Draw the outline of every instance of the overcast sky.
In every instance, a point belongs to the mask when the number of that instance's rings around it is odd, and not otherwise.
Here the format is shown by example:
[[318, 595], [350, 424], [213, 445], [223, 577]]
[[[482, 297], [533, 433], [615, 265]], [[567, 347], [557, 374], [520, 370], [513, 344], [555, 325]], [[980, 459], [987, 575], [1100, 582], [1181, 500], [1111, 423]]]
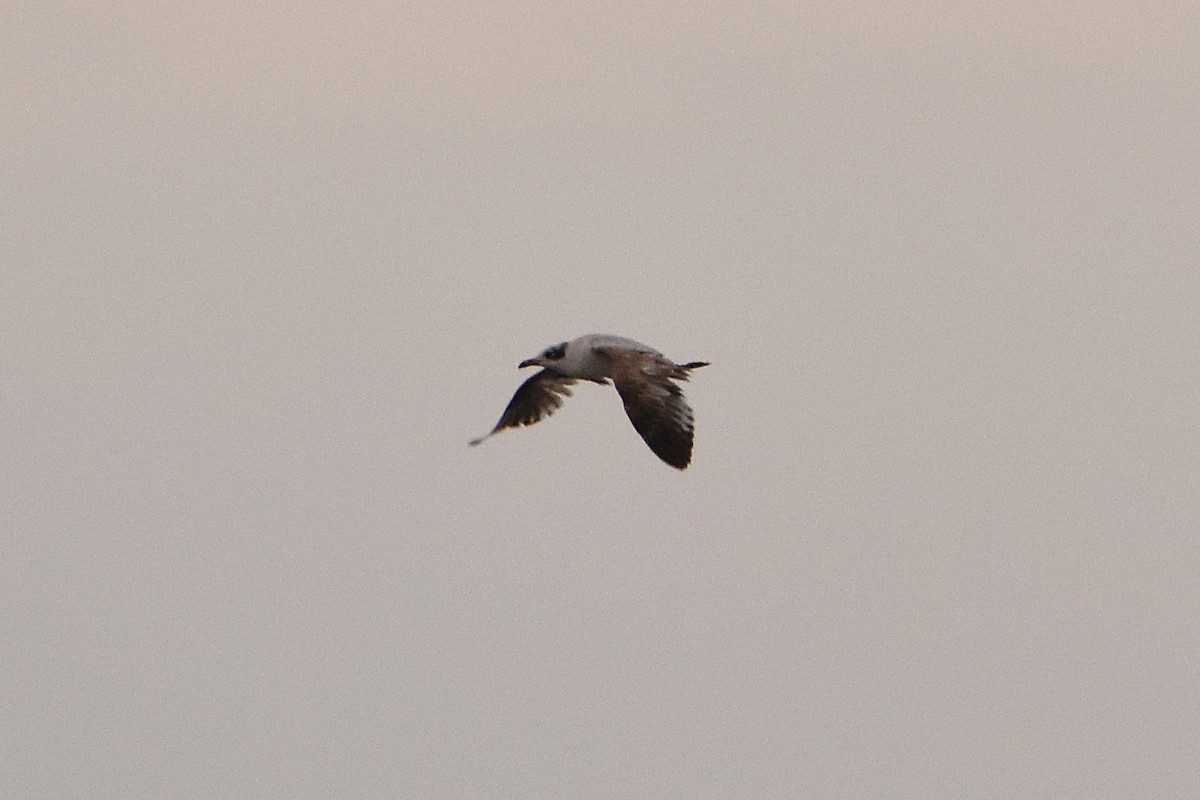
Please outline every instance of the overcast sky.
[[[1191, 2], [378, 2], [16, 3], [0, 17], [0, 687], [0, 796], [16, 798], [1196, 798], [1200, 785], [1200, 8]], [[615, 391], [585, 384], [553, 419], [467, 447], [492, 426], [522, 377], [515, 365], [548, 345], [592, 331], [633, 336], [677, 359], [711, 361], [686, 387], [698, 420], [693, 467], [682, 474], [657, 461], [628, 424]]]

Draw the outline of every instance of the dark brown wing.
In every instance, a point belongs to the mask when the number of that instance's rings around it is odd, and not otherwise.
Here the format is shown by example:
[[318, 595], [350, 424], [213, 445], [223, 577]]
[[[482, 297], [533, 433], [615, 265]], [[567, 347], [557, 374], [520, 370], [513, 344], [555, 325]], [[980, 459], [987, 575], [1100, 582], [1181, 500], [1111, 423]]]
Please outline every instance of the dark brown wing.
[[492, 435], [504, 429], [531, 425], [554, 413], [572, 393], [567, 387], [576, 382], [576, 379], [561, 376], [548, 370], [543, 369], [525, 381], [517, 390], [494, 428], [487, 434], [471, 441], [470, 445], [477, 445]]
[[635, 429], [654, 453], [666, 463], [678, 469], [685, 469], [690, 463], [693, 446], [694, 430], [693, 413], [678, 386], [664, 378], [653, 382], [653, 390], [648, 392], [644, 386], [633, 387], [614, 381], [617, 389], [622, 398], [626, 412]]
[[635, 429], [654, 453], [666, 463], [678, 469], [684, 469], [690, 464], [694, 435], [694, 415], [681, 390], [672, 380], [687, 380], [687, 371], [706, 365], [698, 362], [680, 367], [658, 354], [603, 347], [603, 353], [612, 360], [612, 380], [621, 397], [627, 414]]

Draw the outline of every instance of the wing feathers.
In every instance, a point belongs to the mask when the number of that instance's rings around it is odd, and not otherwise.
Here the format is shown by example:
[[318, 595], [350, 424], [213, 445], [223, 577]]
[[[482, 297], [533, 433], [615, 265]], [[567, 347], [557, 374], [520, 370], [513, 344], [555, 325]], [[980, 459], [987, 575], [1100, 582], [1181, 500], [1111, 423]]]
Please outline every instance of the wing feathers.
[[568, 386], [575, 383], [575, 379], [562, 376], [543, 369], [525, 381], [517, 390], [502, 414], [496, 426], [487, 434], [471, 441], [470, 445], [477, 445], [499, 431], [509, 428], [531, 425], [554, 413], [572, 393]]
[[684, 469], [690, 464], [694, 435], [694, 415], [680, 388], [673, 381], [688, 380], [688, 371], [707, 365], [700, 361], [678, 366], [659, 354], [612, 348], [596, 348], [598, 352], [608, 357], [612, 364], [612, 378], [633, 427], [657, 456], [666, 463], [678, 469]]

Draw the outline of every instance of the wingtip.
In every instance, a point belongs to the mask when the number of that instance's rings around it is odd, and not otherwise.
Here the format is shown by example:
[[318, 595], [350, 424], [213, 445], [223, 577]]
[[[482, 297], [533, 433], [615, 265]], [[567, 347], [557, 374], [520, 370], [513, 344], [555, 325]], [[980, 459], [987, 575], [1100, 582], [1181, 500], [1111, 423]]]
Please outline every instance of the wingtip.
[[691, 454], [689, 451], [686, 455], [681, 457], [676, 455], [670, 460], [661, 454], [659, 454], [661, 459], [670, 466], [680, 471], [686, 470], [689, 466], [691, 462]]

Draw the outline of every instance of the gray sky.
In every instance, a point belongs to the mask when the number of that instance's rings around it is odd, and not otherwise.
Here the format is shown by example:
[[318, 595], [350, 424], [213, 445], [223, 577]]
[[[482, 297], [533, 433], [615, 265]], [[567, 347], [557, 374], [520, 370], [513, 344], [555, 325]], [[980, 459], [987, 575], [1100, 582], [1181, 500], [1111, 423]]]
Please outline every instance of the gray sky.
[[[1200, 796], [1200, 83], [1200, 9], [1188, 2], [488, 3], [131, 3], [10, 3], [0, 30], [0, 336], [0, 549], [0, 795], [17, 798], [783, 798], [1104, 798]], [[584, 385], [554, 419], [474, 448], [522, 378], [515, 364], [552, 343], [594, 330], [633, 336], [680, 360], [711, 360], [687, 388], [698, 417], [694, 465], [682, 475], [655, 459], [628, 425], [615, 392]]]

